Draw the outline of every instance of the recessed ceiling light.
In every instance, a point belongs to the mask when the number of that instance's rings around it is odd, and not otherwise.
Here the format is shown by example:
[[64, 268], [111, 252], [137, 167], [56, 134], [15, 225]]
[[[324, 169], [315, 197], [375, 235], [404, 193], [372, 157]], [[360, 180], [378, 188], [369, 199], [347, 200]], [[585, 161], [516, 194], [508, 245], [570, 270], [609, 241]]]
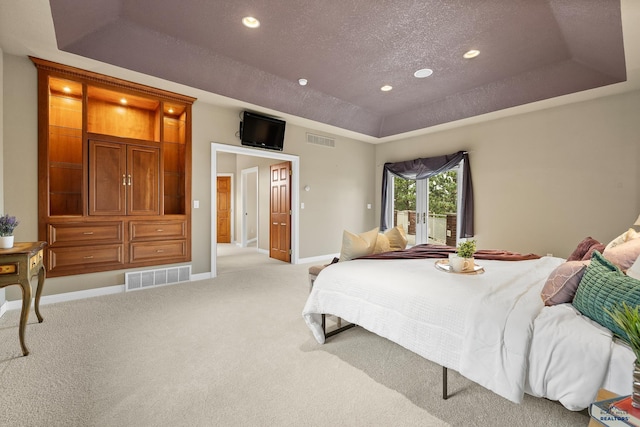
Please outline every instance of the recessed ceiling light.
[[388, 92], [386, 91], [391, 91], [393, 87], [390, 85], [385, 85], [381, 87], [380, 90], [383, 91]]
[[298, 81], [299, 85], [304, 86], [306, 86], [308, 82], [307, 79], [301, 78]]
[[261, 25], [260, 24], [259, 20], [253, 17], [249, 16], [242, 18], [242, 24], [249, 28], [257, 28]]
[[477, 57], [480, 53], [480, 51], [478, 50], [473, 49], [468, 51], [462, 56], [466, 59], [469, 59]]
[[418, 78], [425, 78], [430, 76], [433, 74], [433, 70], [428, 68], [424, 68], [424, 69], [417, 70], [414, 74], [415, 77]]
[[169, 107], [168, 112], [168, 113], [173, 114], [174, 112], [173, 108]]
[[64, 92], [67, 93], [71, 93], [71, 89], [69, 87], [65, 86], [63, 89]]
[[125, 98], [121, 98], [120, 103], [124, 105], [128, 104], [127, 103], [127, 100]]

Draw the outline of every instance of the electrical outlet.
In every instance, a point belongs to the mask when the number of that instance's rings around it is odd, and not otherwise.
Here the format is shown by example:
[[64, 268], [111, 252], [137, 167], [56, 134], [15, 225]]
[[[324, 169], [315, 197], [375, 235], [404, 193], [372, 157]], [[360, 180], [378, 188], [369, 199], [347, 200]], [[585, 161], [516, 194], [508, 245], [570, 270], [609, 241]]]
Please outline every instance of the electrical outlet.
[[199, 207], [199, 200], [194, 200], [194, 209], [200, 208]]

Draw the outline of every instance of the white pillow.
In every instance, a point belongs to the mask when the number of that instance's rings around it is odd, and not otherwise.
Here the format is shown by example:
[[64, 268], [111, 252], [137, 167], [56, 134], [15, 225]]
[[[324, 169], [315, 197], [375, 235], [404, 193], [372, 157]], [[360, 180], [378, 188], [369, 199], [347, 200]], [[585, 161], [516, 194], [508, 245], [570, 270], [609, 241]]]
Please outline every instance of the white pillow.
[[369, 231], [359, 234], [355, 234], [345, 230], [343, 232], [342, 246], [339, 261], [347, 261], [361, 256], [370, 255], [374, 252], [379, 228], [377, 227]]
[[640, 280], [640, 257], [638, 257], [631, 267], [627, 270], [626, 274], [631, 277]]

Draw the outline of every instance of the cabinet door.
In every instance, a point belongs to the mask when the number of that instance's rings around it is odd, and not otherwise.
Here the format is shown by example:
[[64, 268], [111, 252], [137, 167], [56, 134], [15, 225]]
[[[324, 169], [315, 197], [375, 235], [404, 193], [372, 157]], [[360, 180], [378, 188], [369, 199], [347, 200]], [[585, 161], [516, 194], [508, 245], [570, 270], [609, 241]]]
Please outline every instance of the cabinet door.
[[117, 143], [89, 140], [89, 215], [125, 215], [126, 211], [125, 193], [127, 180], [126, 157], [127, 153], [126, 146]]
[[160, 215], [160, 210], [159, 198], [160, 190], [159, 182], [160, 160], [160, 148], [136, 146], [128, 146], [127, 165], [128, 167], [127, 178], [128, 205], [127, 214], [132, 215]]

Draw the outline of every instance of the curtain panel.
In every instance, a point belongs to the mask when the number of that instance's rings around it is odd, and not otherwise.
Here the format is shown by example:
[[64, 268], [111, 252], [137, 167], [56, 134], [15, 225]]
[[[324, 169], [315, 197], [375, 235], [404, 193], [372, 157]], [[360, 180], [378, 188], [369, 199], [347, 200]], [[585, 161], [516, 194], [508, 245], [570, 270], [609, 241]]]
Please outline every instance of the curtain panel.
[[422, 158], [400, 162], [384, 164], [382, 184], [381, 213], [380, 229], [383, 231], [388, 229], [387, 219], [387, 187], [390, 174], [397, 176], [404, 179], [418, 180], [425, 179], [453, 168], [463, 161], [462, 179], [462, 189], [460, 214], [461, 218], [460, 233], [460, 238], [468, 238], [474, 236], [474, 230], [473, 193], [470, 169], [470, 165], [467, 152], [461, 151], [453, 154], [428, 158]]

